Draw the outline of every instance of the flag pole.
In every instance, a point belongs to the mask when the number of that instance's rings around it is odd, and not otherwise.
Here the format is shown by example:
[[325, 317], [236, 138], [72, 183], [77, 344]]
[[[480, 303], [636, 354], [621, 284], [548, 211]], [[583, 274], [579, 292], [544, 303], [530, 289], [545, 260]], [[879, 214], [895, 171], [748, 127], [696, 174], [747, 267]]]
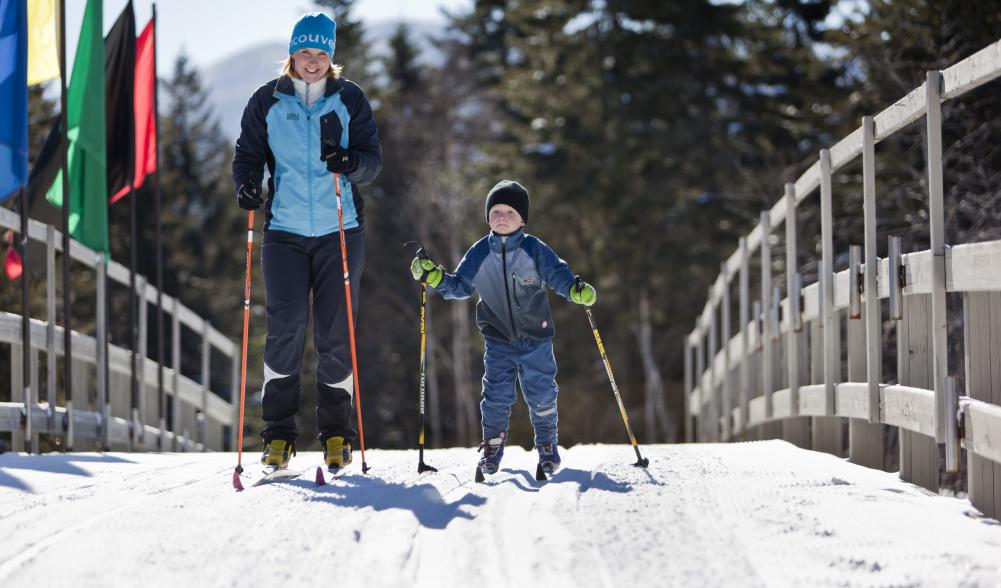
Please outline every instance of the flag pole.
[[[132, 419], [133, 423], [132, 436], [133, 450], [137, 442], [142, 444], [145, 431], [144, 424], [145, 420], [142, 411], [143, 405], [140, 401], [138, 373], [145, 360], [139, 353], [138, 328], [139, 323], [138, 310], [140, 306], [137, 297], [146, 295], [136, 291], [136, 278], [138, 239], [138, 215], [134, 183], [136, 151], [135, 138], [135, 58], [133, 45], [132, 72], [128, 72], [132, 77], [132, 95], [129, 102], [131, 113], [128, 117], [129, 159], [127, 180], [130, 218], [130, 308], [131, 360], [130, 366]], [[130, 33], [134, 39], [135, 32], [133, 23], [133, 29]], [[128, 10], [130, 2], [125, 6]]]
[[[30, 315], [28, 271], [28, 233], [29, 229], [27, 200], [28, 194], [26, 184], [19, 189], [20, 225], [20, 238], [22, 314], [21, 328], [22, 338], [22, 386], [25, 409], [24, 434], [24, 447], [29, 454], [36, 449], [33, 442], [32, 411], [34, 400], [31, 394], [32, 382], [30, 362], [31, 356]], [[19, 41], [20, 49], [24, 50], [25, 66], [27, 66], [27, 22], [28, 16], [26, 10], [19, 15], [21, 20], [18, 26], [19, 36], [23, 35]], [[24, 107], [27, 112], [28, 91], [25, 87], [24, 94], [25, 102]], [[14, 247], [16, 242], [12, 241], [9, 246]], [[27, 176], [23, 179], [27, 183]]]
[[154, 111], [155, 149], [157, 165], [153, 180], [154, 184], [155, 246], [157, 285], [157, 327], [158, 381], [158, 406], [161, 435], [161, 452], [163, 436], [166, 426], [166, 400], [164, 388], [164, 317], [162, 299], [164, 286], [163, 281], [163, 262], [162, 239], [160, 170], [159, 143], [158, 90], [157, 57], [158, 32], [157, 27], [157, 6], [155, 1], [152, 5], [153, 37], [153, 99]]
[[69, 189], [68, 174], [68, 139], [66, 41], [65, 0], [59, 0], [59, 20], [60, 34], [59, 53], [61, 89], [60, 98], [61, 112], [60, 110], [62, 152], [61, 156], [62, 196], [62, 280], [64, 332], [64, 383], [66, 414], [63, 426], [66, 436], [65, 449], [72, 452], [74, 444], [74, 422], [73, 399], [72, 363], [71, 310], [70, 271]]
[[[29, 453], [33, 452], [36, 448], [33, 443], [32, 412], [34, 401], [31, 394], [32, 382], [30, 361], [31, 355], [30, 320], [28, 270], [29, 255], [28, 250], [28, 233], [29, 229], [27, 204], [28, 192], [26, 188], [22, 187], [19, 193], [20, 199], [20, 221], [21, 233], [19, 237], [21, 244], [21, 257], [22, 271], [21, 275], [22, 313], [22, 373], [23, 395], [25, 406], [24, 442], [25, 450]], [[15, 243], [11, 243], [12, 248]]]

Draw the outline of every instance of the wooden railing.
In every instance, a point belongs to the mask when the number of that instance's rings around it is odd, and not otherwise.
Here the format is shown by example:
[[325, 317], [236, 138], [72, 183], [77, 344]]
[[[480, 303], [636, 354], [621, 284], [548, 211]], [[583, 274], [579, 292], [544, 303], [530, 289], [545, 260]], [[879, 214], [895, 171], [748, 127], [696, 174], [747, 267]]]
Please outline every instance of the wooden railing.
[[[181, 451], [226, 449], [235, 447], [235, 414], [238, 395], [238, 346], [173, 297], [162, 294], [162, 309], [170, 323], [170, 366], [163, 368], [163, 400], [160, 396], [160, 367], [147, 353], [148, 308], [157, 304], [158, 290], [138, 275], [134, 294], [138, 307], [138, 349], [134, 350], [139, 395], [132, 395], [133, 351], [111, 344], [106, 345], [108, 319], [106, 312], [109, 279], [129, 288], [129, 270], [72, 239], [69, 254], [72, 261], [96, 273], [96, 333], [71, 332], [72, 403], [57, 403], [57, 357], [65, 357], [63, 329], [52, 320], [56, 311], [56, 254], [63, 254], [61, 234], [52, 226], [29, 219], [28, 239], [44, 242], [46, 255], [47, 320], [30, 319], [30, 373], [23, 374], [22, 315], [0, 311], [0, 345], [9, 345], [11, 380], [0, 384], [10, 386], [11, 402], [0, 402], [0, 431], [12, 432], [13, 450], [38, 451], [40, 433], [60, 436], [64, 447], [79, 450], [89, 447], [103, 449]], [[196, 381], [181, 373], [182, 329], [191, 329], [200, 339], [201, 366]], [[228, 363], [228, 390], [212, 389], [212, 348], [220, 352]], [[0, 207], [0, 226], [20, 232], [20, 215]], [[47, 380], [44, 387], [44, 398], [39, 397], [43, 387], [39, 381], [40, 354], [45, 354]]]
[[[1001, 76], [1001, 40], [945, 70], [928, 72], [926, 82], [874, 117], [864, 116], [861, 127], [828, 149], [795, 182], [786, 184], [782, 198], [769, 210], [761, 212], [760, 221], [723, 264], [693, 331], [685, 339], [686, 440], [727, 441], [782, 437], [804, 447], [839, 454], [844, 450], [846, 419], [850, 460], [871, 467], [884, 467], [886, 425], [898, 426], [901, 477], [937, 492], [941, 473], [960, 470], [961, 448], [966, 448], [968, 498], [987, 516], [1001, 517], [1001, 241], [945, 245], [941, 104]], [[930, 249], [902, 255], [898, 238], [890, 237], [887, 258], [877, 258], [875, 144], [922, 118], [925, 122]], [[862, 156], [864, 247], [851, 246], [848, 269], [834, 273], [831, 174]], [[821, 224], [818, 282], [803, 287], [797, 259], [797, 209], [819, 201]], [[946, 295], [950, 292], [963, 294], [964, 365], [948, 365]], [[881, 378], [883, 320], [896, 321], [898, 373], [895, 384]], [[772, 232], [785, 223], [785, 298], [772, 280]], [[754, 254], [760, 256], [760, 293], [750, 292], [750, 263]], [[738, 330], [734, 334], [731, 321], [731, 290], [737, 285]], [[958, 395], [956, 374], [964, 374], [965, 395]], [[888, 316], [882, 316], [881, 299], [888, 299]]]

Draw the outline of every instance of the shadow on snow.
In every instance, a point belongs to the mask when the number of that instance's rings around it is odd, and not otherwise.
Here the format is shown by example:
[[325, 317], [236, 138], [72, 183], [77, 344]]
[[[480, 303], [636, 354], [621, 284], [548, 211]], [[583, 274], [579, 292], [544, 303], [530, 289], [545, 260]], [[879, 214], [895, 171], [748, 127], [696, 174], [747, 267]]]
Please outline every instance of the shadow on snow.
[[[528, 471], [503, 468], [501, 472], [515, 475], [500, 481], [495, 485], [510, 483], [522, 490], [528, 492], [538, 492], [544, 485], [570, 483], [578, 485], [577, 493], [582, 493], [592, 490], [620, 493], [630, 492], [633, 488], [631, 484], [614, 480], [604, 473], [600, 472], [569, 468], [563, 468], [557, 471], [549, 481], [543, 482], [535, 480], [533, 473]], [[491, 485], [489, 477], [486, 483]], [[524, 477], [524, 482], [520, 479]]]
[[334, 483], [318, 487], [304, 480], [293, 480], [290, 484], [314, 490], [315, 494], [310, 500], [325, 502], [339, 506], [354, 508], [370, 507], [377, 511], [395, 509], [410, 510], [422, 526], [432, 529], [444, 529], [456, 518], [471, 520], [475, 518], [474, 514], [462, 509], [466, 506], [477, 507], [486, 503], [486, 498], [468, 492], [457, 501], [447, 502], [437, 488], [430, 484], [413, 485], [388, 482], [377, 477], [357, 475], [347, 475], [336, 479]]
[[59, 454], [24, 456], [13, 454], [0, 455], [0, 485], [28, 492], [34, 492], [30, 486], [18, 478], [9, 473], [8, 470], [27, 470], [87, 477], [92, 477], [92, 473], [74, 464], [77, 463], [135, 463], [120, 457], [105, 455], [84, 455], [67, 453]]

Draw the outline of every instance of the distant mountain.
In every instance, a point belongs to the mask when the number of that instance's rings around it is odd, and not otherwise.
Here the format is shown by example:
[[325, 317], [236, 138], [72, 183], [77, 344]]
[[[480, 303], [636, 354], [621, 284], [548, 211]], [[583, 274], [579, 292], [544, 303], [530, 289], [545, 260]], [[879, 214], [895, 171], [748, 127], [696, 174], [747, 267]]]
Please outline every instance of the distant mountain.
[[[287, 41], [267, 41], [242, 49], [234, 54], [226, 56], [202, 69], [202, 79], [214, 112], [219, 118], [222, 131], [229, 138], [235, 141], [239, 134], [242, 113], [253, 91], [262, 84], [274, 78], [287, 53]], [[441, 63], [442, 56], [433, 46], [430, 39], [444, 32], [443, 25], [428, 21], [405, 21], [410, 28], [411, 36], [420, 46], [422, 62], [436, 65]], [[401, 21], [380, 21], [367, 28], [365, 33], [367, 41], [371, 44], [372, 55], [377, 58], [388, 55], [388, 43]]]

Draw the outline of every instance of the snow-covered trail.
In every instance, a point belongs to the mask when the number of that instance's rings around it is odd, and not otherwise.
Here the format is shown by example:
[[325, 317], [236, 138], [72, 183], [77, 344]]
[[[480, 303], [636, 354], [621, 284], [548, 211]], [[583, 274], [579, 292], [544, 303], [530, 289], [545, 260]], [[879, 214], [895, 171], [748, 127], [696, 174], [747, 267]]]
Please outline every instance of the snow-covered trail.
[[[317, 584], [345, 586], [612, 586], [1001, 585], [1001, 524], [978, 517], [967, 501], [930, 495], [888, 474], [859, 467], [828, 455], [801, 450], [781, 441], [726, 445], [644, 446], [651, 463], [647, 471], [629, 465], [635, 458], [629, 446], [576, 446], [564, 453], [564, 468], [547, 484], [534, 481], [534, 453], [508, 448], [501, 471], [481, 486], [473, 482], [474, 449], [427, 451], [425, 460], [441, 472], [417, 476], [415, 451], [369, 451], [366, 456], [373, 469], [366, 475], [351, 471], [328, 486], [314, 487], [311, 470], [300, 479], [234, 492], [230, 483], [234, 454], [87, 454], [36, 456], [0, 455], [0, 586], [264, 586]], [[319, 453], [300, 453], [292, 463], [304, 469], [320, 462]], [[259, 470], [248, 454], [249, 472]]]

